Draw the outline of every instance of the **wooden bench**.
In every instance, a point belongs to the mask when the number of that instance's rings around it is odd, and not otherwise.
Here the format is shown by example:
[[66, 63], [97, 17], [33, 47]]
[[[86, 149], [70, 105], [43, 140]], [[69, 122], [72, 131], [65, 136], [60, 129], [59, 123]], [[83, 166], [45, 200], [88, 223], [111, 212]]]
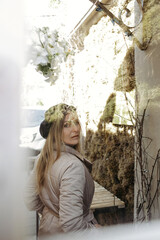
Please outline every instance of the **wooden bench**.
[[112, 207], [124, 208], [125, 207], [125, 203], [118, 198], [113, 194], [107, 190], [99, 184], [96, 181], [95, 183], [95, 192], [93, 198], [92, 204], [91, 205], [91, 209], [96, 209]]

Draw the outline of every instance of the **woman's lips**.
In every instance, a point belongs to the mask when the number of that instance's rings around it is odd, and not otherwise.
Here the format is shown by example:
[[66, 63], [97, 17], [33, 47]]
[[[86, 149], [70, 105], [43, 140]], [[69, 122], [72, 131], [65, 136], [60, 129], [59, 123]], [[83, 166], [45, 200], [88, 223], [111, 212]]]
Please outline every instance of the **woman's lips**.
[[79, 138], [79, 135], [76, 135], [71, 137], [72, 139], [77, 138]]

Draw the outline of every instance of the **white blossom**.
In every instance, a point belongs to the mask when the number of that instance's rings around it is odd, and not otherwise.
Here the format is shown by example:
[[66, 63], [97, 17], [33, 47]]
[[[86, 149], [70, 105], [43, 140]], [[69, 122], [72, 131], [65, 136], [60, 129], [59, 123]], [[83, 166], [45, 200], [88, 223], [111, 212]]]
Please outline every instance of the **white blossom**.
[[36, 58], [34, 63], [36, 64], [34, 65], [39, 65], [40, 64], [44, 66], [45, 65], [47, 65], [48, 61], [47, 57], [43, 56], [37, 56], [37, 58]]
[[66, 61], [68, 55], [73, 53], [69, 47], [68, 43], [66, 40], [59, 36], [59, 34], [57, 30], [55, 30], [51, 32], [50, 31], [48, 27], [44, 27], [41, 29], [36, 29], [36, 31], [38, 38], [38, 42], [34, 42], [33, 44], [32, 59], [32, 63], [36, 66], [36, 70], [43, 74], [47, 79], [45, 80], [48, 81], [55, 82], [58, 78], [59, 72], [60, 74], [61, 69], [60, 65], [65, 61]]

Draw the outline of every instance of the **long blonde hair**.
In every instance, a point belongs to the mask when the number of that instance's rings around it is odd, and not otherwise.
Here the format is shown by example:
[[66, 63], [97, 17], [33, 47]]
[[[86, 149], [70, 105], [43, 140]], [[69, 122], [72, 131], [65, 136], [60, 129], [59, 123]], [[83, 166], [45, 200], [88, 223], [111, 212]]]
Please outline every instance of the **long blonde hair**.
[[[60, 117], [54, 118], [54, 119], [50, 127], [48, 135], [44, 146], [42, 150], [36, 167], [37, 187], [37, 192], [40, 193], [45, 181], [46, 177], [52, 166], [55, 161], [59, 158], [61, 154], [62, 138], [62, 133], [64, 122], [65, 117], [69, 112], [73, 111], [73, 107], [72, 106], [64, 105], [69, 107], [67, 109], [66, 111], [61, 111]], [[76, 150], [79, 150], [80, 148], [79, 144], [78, 144], [75, 146]], [[74, 107], [74, 111], [76, 111], [75, 109]]]

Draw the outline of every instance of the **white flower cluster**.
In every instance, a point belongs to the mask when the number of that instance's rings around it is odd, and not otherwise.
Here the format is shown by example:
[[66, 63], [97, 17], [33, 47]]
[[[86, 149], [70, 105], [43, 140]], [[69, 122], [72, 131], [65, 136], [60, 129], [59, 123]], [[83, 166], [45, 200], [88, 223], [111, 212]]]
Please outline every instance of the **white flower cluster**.
[[67, 60], [68, 55], [73, 54], [73, 52], [70, 47], [68, 42], [63, 38], [60, 37], [57, 30], [55, 30], [51, 32], [48, 27], [44, 27], [36, 30], [36, 32], [38, 36], [38, 41], [40, 42], [34, 42], [33, 46], [32, 57], [32, 63], [36, 66], [36, 70], [41, 73], [43, 74], [47, 81], [51, 82], [53, 84], [58, 78], [58, 77], [61, 70], [60, 64]]

